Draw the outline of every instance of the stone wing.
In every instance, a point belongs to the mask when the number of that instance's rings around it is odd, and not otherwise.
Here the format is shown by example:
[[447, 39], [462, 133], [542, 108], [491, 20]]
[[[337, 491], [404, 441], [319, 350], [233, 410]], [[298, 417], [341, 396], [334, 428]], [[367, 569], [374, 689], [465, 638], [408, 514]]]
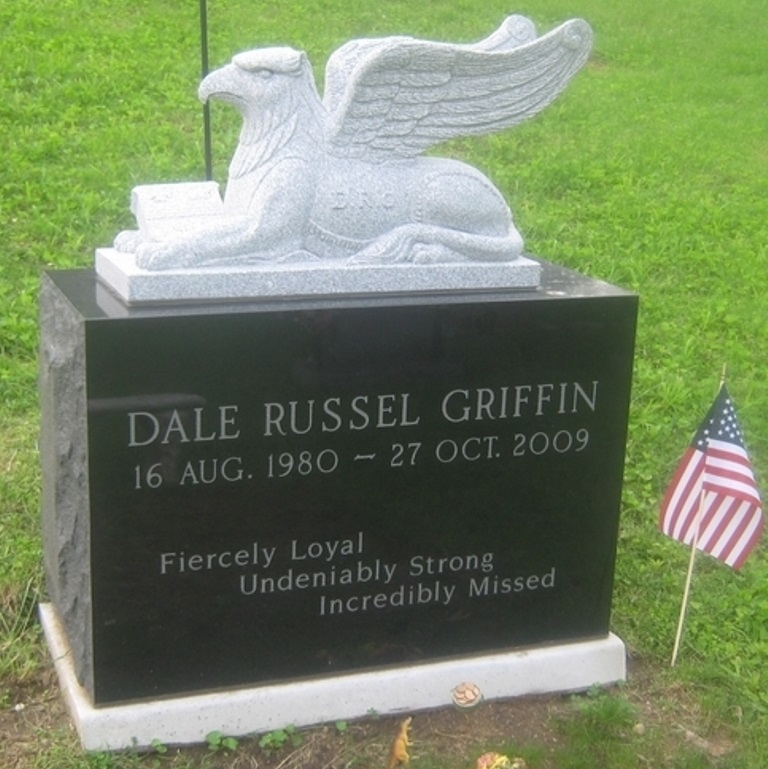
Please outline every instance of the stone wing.
[[372, 162], [417, 156], [434, 145], [451, 138], [497, 132], [528, 119], [552, 102], [586, 61], [591, 47], [592, 33], [588, 24], [576, 18], [537, 38], [533, 24], [522, 16], [511, 16], [494, 34], [477, 44], [465, 45], [432, 42], [399, 37], [352, 41], [334, 52], [327, 65], [324, 104], [327, 112], [326, 135], [328, 150], [336, 156], [360, 158]]

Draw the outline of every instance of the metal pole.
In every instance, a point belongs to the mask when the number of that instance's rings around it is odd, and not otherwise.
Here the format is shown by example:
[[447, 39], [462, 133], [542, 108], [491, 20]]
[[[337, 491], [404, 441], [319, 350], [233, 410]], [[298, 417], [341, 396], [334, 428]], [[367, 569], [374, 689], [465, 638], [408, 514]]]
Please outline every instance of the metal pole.
[[[209, 102], [206, 101], [203, 107], [204, 143], [205, 175], [206, 180], [212, 180], [213, 176], [210, 109]], [[208, 53], [207, 3], [207, 0], [200, 0], [200, 31], [201, 53], [201, 78], [205, 78], [209, 72]]]

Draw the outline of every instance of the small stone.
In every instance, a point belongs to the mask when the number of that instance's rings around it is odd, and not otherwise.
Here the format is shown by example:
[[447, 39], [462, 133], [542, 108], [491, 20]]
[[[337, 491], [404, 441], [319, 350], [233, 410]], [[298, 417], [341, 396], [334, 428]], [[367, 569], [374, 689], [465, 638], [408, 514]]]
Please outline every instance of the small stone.
[[474, 707], [482, 701], [483, 697], [481, 692], [478, 686], [470, 682], [462, 682], [452, 689], [452, 698], [453, 702], [456, 706], [464, 709]]

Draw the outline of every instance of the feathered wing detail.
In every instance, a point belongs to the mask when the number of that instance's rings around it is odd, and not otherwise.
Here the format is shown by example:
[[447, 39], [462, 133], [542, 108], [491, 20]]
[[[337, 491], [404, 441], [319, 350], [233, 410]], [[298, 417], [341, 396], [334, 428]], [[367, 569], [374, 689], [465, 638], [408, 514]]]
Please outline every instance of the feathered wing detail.
[[580, 19], [571, 20], [538, 38], [531, 22], [521, 16], [512, 16], [493, 35], [473, 45], [458, 45], [403, 38], [355, 41], [338, 49], [329, 60], [326, 72], [326, 140], [329, 151], [334, 155], [359, 158], [372, 162], [419, 155], [435, 144], [451, 138], [497, 132], [529, 119], [552, 102], [586, 61], [593, 41], [590, 26]]

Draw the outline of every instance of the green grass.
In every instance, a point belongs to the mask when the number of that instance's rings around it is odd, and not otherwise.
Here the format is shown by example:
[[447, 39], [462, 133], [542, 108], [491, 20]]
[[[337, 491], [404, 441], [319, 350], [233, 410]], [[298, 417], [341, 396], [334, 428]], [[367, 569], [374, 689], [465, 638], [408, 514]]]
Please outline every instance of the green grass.
[[[768, 479], [768, 325], [763, 304], [768, 266], [768, 71], [765, 66], [765, 0], [703, 0], [608, 3], [595, 0], [525, 0], [511, 10], [532, 16], [543, 30], [572, 15], [589, 19], [597, 37], [591, 63], [562, 98], [534, 121], [498, 136], [454, 143], [448, 150], [487, 171], [507, 196], [530, 252], [639, 292], [641, 302], [613, 625], [636, 655], [668, 664], [687, 560], [685, 549], [656, 533], [657, 505], [683, 447], [710, 404], [725, 362], [759, 481]], [[202, 113], [194, 95], [199, 73], [197, 3], [174, 0], [6, 0], [0, 7], [0, 220], [2, 227], [0, 286], [0, 705], [6, 707], [15, 688], [47, 666], [31, 608], [43, 592], [38, 525], [36, 358], [37, 332], [36, 295], [42, 269], [90, 266], [94, 250], [131, 223], [127, 197], [136, 183], [202, 179]], [[680, 663], [669, 683], [686, 687], [710, 716], [712, 727], [731, 731], [739, 744], [738, 767], [761, 769], [768, 754], [768, 561], [764, 545], [738, 574], [706, 558], [699, 559]], [[235, 0], [210, 5], [211, 64], [225, 62], [235, 50], [284, 42], [307, 50], [321, 80], [324, 61], [333, 48], [352, 37], [403, 33], [466, 42], [484, 37], [511, 8], [504, 2], [323, 1], [264, 4]], [[215, 175], [223, 181], [238, 125], [226, 107], [213, 107]], [[57, 760], [55, 740], [40, 767], [133, 767], [132, 757]], [[633, 766], [616, 751], [607, 766]], [[669, 766], [699, 766], [681, 753]], [[580, 766], [576, 749], [563, 766]], [[581, 746], [587, 738], [570, 735]]]

